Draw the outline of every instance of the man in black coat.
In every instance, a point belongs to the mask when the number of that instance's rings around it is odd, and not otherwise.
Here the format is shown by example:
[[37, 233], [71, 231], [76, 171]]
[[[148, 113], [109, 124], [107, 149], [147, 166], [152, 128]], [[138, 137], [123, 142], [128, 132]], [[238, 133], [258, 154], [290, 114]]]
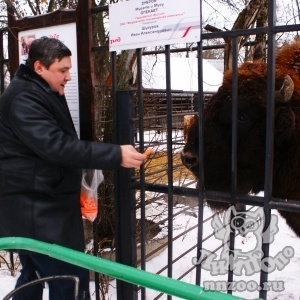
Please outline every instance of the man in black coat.
[[[64, 87], [70, 79], [71, 52], [60, 40], [43, 37], [32, 42], [25, 65], [21, 64], [10, 84], [0, 98], [0, 237], [19, 236], [57, 244], [80, 251], [84, 250], [83, 226], [79, 200], [82, 169], [115, 169], [121, 166], [129, 168], [138, 167], [147, 156], [137, 152], [132, 145], [119, 145], [79, 140], [76, 133], [64, 95]], [[19, 286], [40, 276], [44, 277], [56, 275], [75, 275], [80, 279], [79, 292], [79, 299], [90, 299], [89, 288], [89, 271], [54, 259], [44, 255], [20, 252], [19, 256], [22, 266], [21, 274], [15, 286]], [[74, 283], [65, 281], [49, 281], [50, 300], [69, 300], [74, 298]], [[42, 300], [42, 286], [34, 286], [15, 296], [13, 300]]]

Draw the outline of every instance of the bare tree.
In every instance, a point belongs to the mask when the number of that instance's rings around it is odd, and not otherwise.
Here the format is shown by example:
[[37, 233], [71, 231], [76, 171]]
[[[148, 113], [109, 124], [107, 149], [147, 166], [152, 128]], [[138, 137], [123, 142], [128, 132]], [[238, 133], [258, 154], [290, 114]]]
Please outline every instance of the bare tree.
[[[231, 29], [231, 30], [235, 30], [248, 28], [252, 26], [259, 21], [258, 26], [264, 25], [266, 21], [267, 16], [266, 11], [267, 0], [251, 0], [245, 8], [240, 12]], [[232, 56], [233, 52], [232, 37], [225, 37], [224, 62], [224, 71], [232, 68]], [[237, 38], [238, 50], [240, 50], [247, 40], [247, 37], [239, 36]], [[223, 30], [217, 28], [213, 26], [208, 25], [204, 28], [212, 32], [221, 31]], [[262, 44], [263, 40], [263, 36], [257, 37], [257, 39], [260, 49], [264, 49], [264, 46]], [[261, 56], [262, 51], [254, 50], [256, 57]]]

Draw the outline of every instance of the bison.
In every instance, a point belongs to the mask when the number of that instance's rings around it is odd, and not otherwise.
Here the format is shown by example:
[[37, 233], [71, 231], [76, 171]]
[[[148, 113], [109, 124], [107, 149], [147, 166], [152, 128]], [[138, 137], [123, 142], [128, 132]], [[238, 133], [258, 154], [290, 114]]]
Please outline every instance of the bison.
[[[298, 40], [281, 48], [276, 54], [275, 75], [275, 86], [274, 99], [275, 103], [274, 120], [274, 150], [273, 173], [273, 187], [272, 196], [278, 198], [300, 200], [300, 41]], [[237, 194], [257, 193], [264, 190], [266, 135], [267, 64], [262, 61], [244, 62], [237, 70], [238, 81], [237, 100]], [[222, 84], [204, 108], [203, 123], [204, 186], [206, 190], [231, 192], [231, 172], [232, 118], [231, 113], [232, 101], [233, 77], [232, 70], [225, 72]], [[181, 154], [182, 163], [198, 178], [198, 118], [194, 117], [197, 122], [193, 122], [188, 131], [186, 143]], [[300, 215], [294, 212], [280, 211], [281, 215], [285, 218], [287, 223], [300, 238]], [[219, 202], [207, 201], [208, 205], [214, 210], [218, 211], [228, 209], [228, 204]]]

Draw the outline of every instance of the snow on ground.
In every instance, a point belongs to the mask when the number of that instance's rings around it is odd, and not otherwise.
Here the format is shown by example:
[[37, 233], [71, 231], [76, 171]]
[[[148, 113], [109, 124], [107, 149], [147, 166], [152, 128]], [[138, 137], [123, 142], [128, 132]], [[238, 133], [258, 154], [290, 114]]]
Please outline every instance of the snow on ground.
[[[278, 217], [277, 227], [280, 232], [274, 234], [274, 241], [271, 245], [270, 250], [270, 256], [274, 258], [277, 254], [284, 253], [285, 249], [293, 249], [294, 252], [290, 260], [281, 271], [276, 270], [269, 275], [269, 281], [283, 282], [284, 290], [280, 291], [268, 291], [268, 299], [289, 300], [295, 299], [300, 300], [300, 294], [299, 282], [300, 274], [300, 238], [297, 238], [277, 212], [273, 211], [274, 216]], [[173, 223], [174, 230], [173, 235], [174, 237], [197, 224], [197, 211], [196, 207], [191, 207], [186, 210], [184, 214], [180, 214], [174, 218]], [[196, 228], [176, 239], [173, 245], [174, 257], [182, 253], [195, 244], [197, 233], [197, 226]], [[15, 282], [18, 276], [12, 277], [4, 264], [1, 264], [0, 273], [0, 300], [9, 292], [14, 289]], [[251, 231], [244, 237], [237, 235], [235, 243], [235, 249], [239, 249], [244, 252], [251, 251], [257, 246], [257, 238]], [[195, 255], [195, 251], [192, 251], [174, 264], [173, 269], [174, 279], [179, 276], [192, 266], [192, 260]], [[146, 270], [150, 272], [156, 272], [163, 266], [167, 265], [167, 251], [166, 249], [154, 258], [146, 263]], [[212, 276], [211, 270], [202, 270], [202, 286], [204, 281], [212, 280], [227, 281], [227, 275]], [[244, 284], [253, 281], [251, 287], [253, 287], [254, 282], [259, 282], [259, 272], [249, 276], [234, 276], [234, 280], [239, 281], [244, 280]], [[214, 236], [203, 243], [203, 249], [212, 250], [220, 245], [220, 241]], [[258, 298], [258, 292], [253, 292], [247, 291], [232, 293], [235, 295], [250, 299]], [[148, 213], [155, 213], [159, 211], [166, 213], [163, 201], [152, 204], [151, 209]], [[114, 280], [110, 282], [109, 292], [107, 299], [113, 300], [116, 299], [115, 288], [116, 284]], [[204, 225], [204, 238], [213, 232], [213, 225], [211, 218]], [[146, 292], [147, 299], [151, 300], [155, 298], [159, 293], [148, 288]], [[181, 280], [194, 284], [195, 274], [192, 272]], [[211, 210], [205, 206], [204, 211], [204, 220], [212, 215]], [[167, 234], [166, 223], [164, 227], [157, 238], [160, 238]], [[184, 204], [178, 204], [174, 209], [174, 214], [183, 208]], [[94, 283], [91, 282], [92, 299], [95, 299], [94, 290]], [[46, 287], [45, 291], [44, 300], [48, 299]], [[224, 214], [215, 220], [222, 220]], [[161, 299], [167, 299], [164, 295]], [[164, 271], [161, 275], [166, 275]], [[173, 299], [179, 299], [174, 296]], [[217, 253], [220, 254], [221, 250]]]

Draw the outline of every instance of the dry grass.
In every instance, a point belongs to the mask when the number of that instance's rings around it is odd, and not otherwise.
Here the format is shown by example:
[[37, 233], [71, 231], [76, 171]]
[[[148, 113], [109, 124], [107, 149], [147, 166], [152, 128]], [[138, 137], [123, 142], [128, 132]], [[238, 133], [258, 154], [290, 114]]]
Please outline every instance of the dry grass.
[[[168, 184], [168, 158], [166, 152], [156, 152], [146, 161], [145, 166], [145, 178], [147, 182], [155, 183], [160, 184]], [[184, 182], [186, 179], [190, 180], [194, 179], [193, 175], [183, 165], [180, 157], [180, 153], [173, 153], [172, 158], [173, 182], [178, 181]]]

